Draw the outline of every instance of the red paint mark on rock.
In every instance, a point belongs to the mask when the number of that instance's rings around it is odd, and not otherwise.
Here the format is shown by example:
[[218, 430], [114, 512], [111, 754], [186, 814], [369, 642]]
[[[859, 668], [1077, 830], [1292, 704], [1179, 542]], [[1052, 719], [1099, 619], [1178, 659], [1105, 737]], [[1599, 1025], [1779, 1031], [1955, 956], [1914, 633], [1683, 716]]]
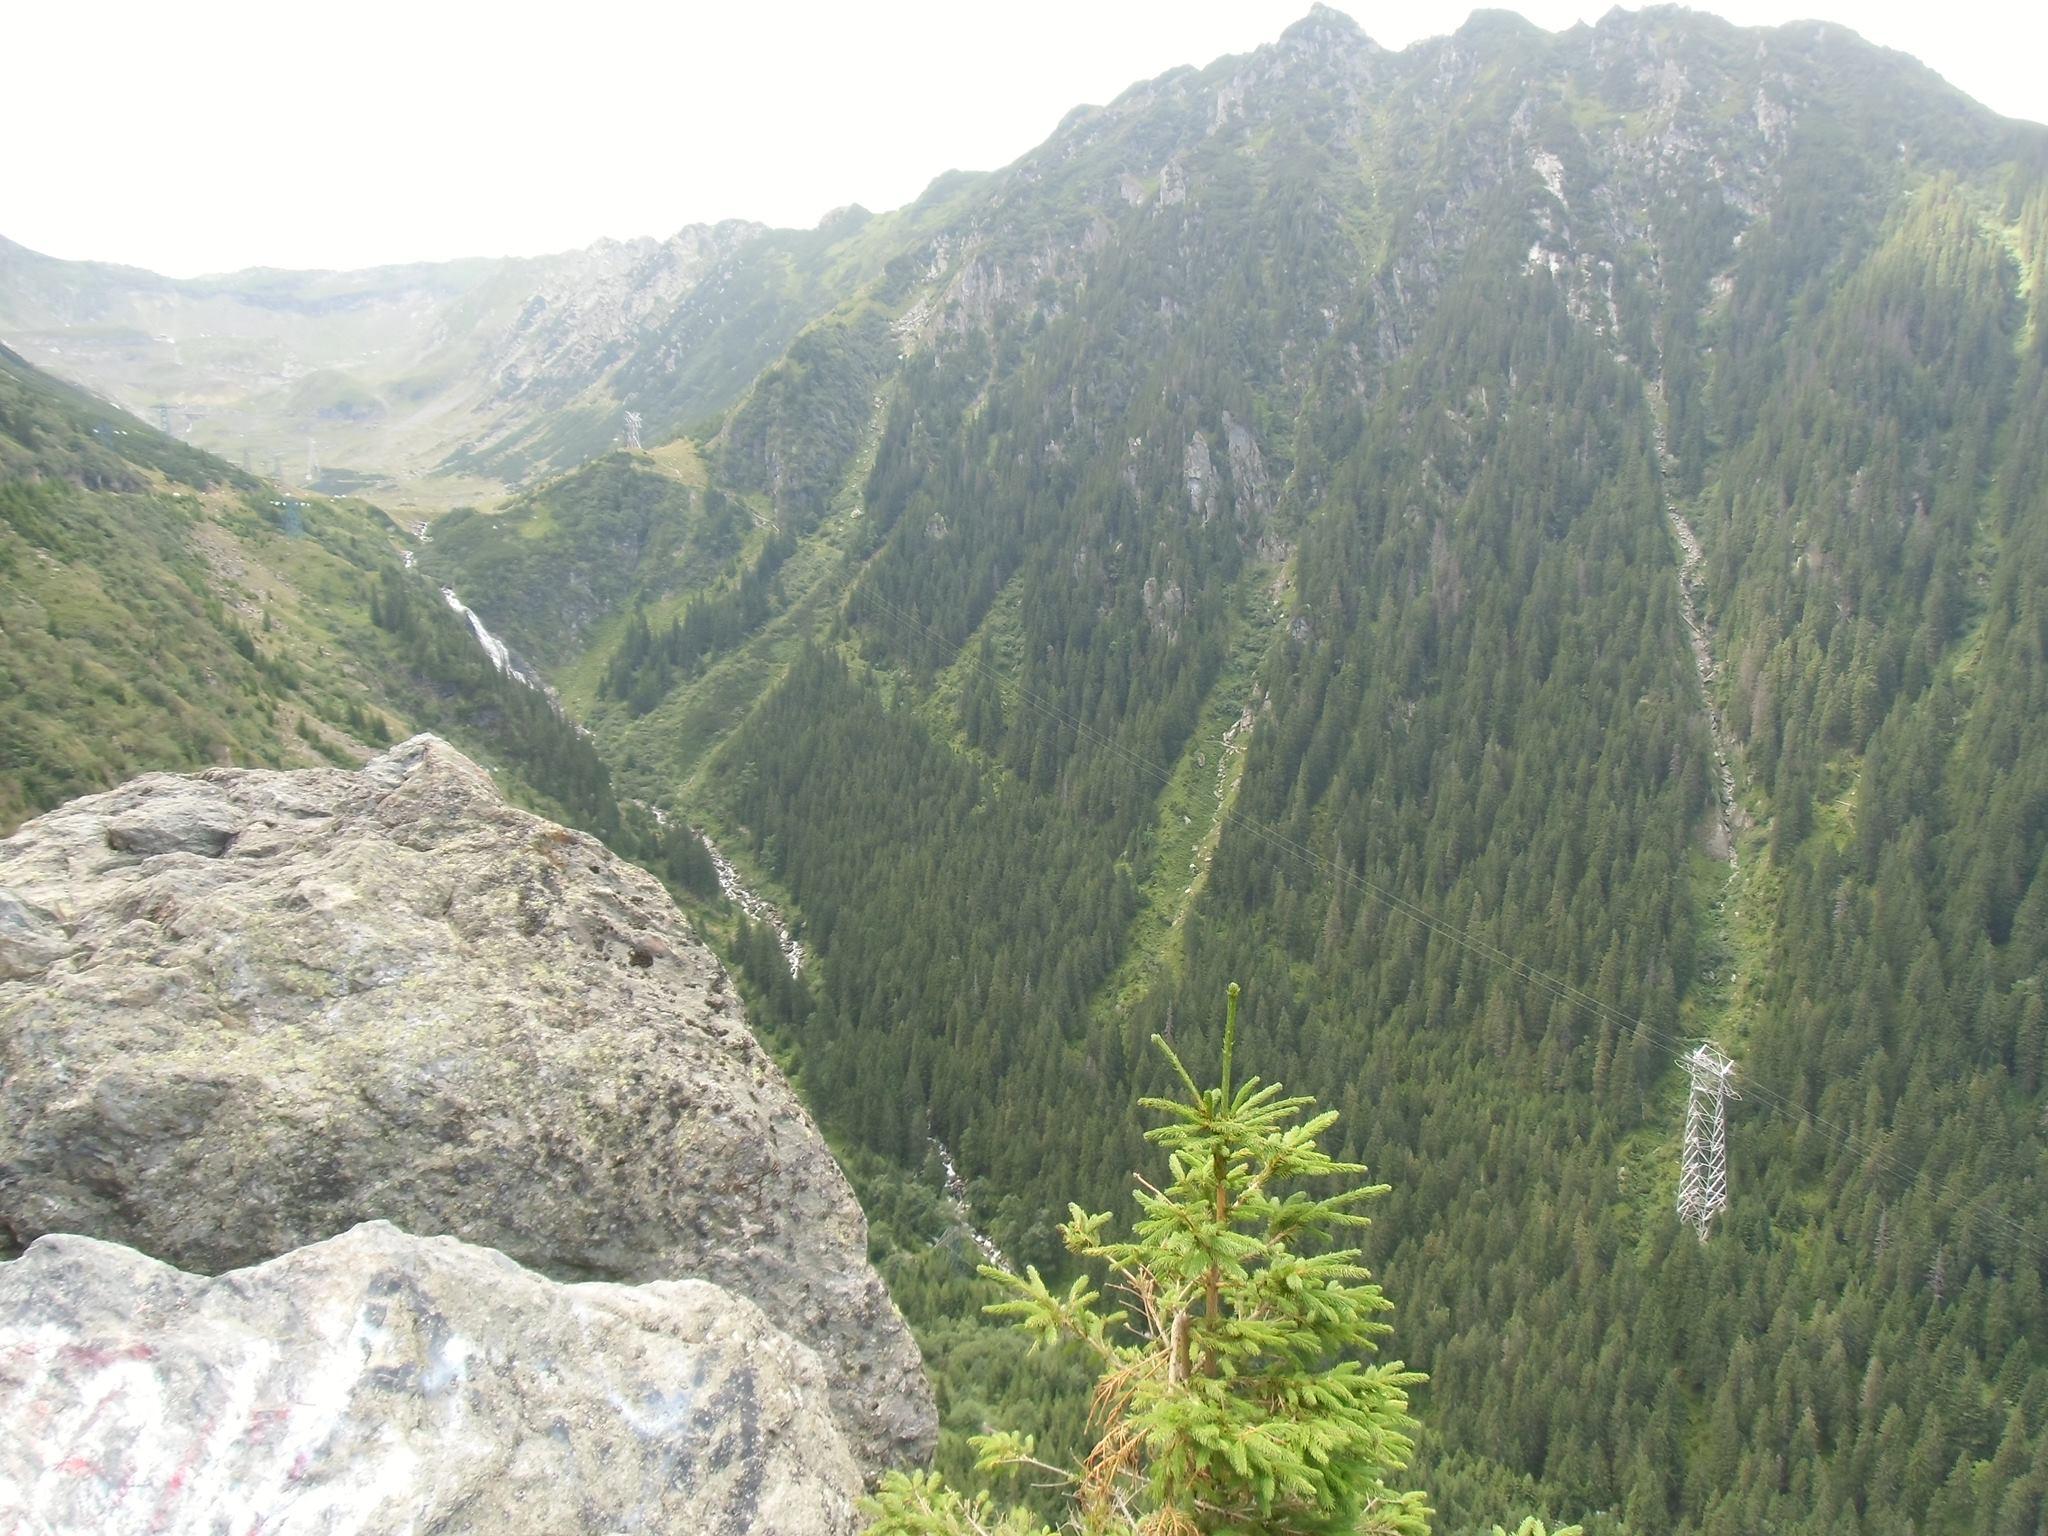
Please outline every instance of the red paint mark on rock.
[[71, 1368], [101, 1369], [124, 1362], [145, 1362], [155, 1359], [155, 1349], [147, 1343], [137, 1342], [118, 1349], [105, 1347], [75, 1344], [64, 1345], [57, 1352], [56, 1358], [58, 1365]]
[[267, 1445], [275, 1443], [281, 1431], [288, 1426], [290, 1419], [290, 1409], [281, 1407], [251, 1409], [242, 1437], [245, 1442], [255, 1445]]

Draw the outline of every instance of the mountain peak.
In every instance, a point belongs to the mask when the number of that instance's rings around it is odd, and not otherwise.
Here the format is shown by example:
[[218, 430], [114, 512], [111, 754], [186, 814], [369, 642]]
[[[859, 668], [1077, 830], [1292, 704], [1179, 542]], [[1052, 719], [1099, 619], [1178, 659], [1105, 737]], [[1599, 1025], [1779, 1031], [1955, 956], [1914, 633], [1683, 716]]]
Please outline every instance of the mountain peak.
[[1327, 5], [1315, 3], [1303, 18], [1287, 27], [1281, 35], [1280, 42], [1284, 45], [1319, 47], [1378, 47], [1353, 17]]
[[851, 203], [836, 207], [826, 212], [820, 219], [816, 227], [821, 232], [840, 234], [850, 233], [871, 221], [875, 215], [860, 203]]
[[1504, 8], [1474, 8], [1454, 35], [1462, 38], [1515, 36], [1522, 37], [1542, 37], [1546, 31], [1517, 11]]

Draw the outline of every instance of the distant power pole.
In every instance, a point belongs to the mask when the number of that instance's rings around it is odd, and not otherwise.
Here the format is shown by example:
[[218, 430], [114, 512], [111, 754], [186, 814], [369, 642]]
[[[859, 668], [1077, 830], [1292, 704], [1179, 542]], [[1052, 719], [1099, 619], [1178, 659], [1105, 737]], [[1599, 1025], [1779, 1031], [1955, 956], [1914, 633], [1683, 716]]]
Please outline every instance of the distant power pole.
[[161, 402], [155, 406], [160, 430], [167, 434], [171, 433], [172, 429], [170, 415], [170, 405]]
[[642, 450], [641, 437], [642, 417], [640, 413], [628, 410], [625, 414], [625, 437], [627, 450], [637, 452]]
[[1738, 1096], [1732, 1086], [1734, 1063], [1711, 1043], [1703, 1043], [1684, 1059], [1690, 1080], [1676, 1211], [1681, 1219], [1694, 1227], [1703, 1245], [1707, 1240], [1712, 1220], [1727, 1204], [1726, 1103]]
[[309, 435], [307, 439], [307, 460], [306, 483], [309, 487], [316, 481], [319, 475], [319, 466], [314, 438]]

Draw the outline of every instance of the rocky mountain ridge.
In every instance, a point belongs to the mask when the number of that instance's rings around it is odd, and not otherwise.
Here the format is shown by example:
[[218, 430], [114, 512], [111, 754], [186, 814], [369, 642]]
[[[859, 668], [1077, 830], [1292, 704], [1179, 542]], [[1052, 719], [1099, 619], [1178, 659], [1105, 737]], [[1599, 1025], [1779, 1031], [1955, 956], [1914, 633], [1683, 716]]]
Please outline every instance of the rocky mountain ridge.
[[[665, 240], [601, 241], [585, 249], [544, 257], [408, 265], [339, 273], [254, 270], [184, 281], [108, 264], [60, 262], [0, 240], [0, 331], [29, 359], [91, 386], [145, 420], [158, 419], [188, 440], [287, 480], [335, 491], [372, 489], [401, 504], [420, 501], [414, 482], [443, 473], [446, 459], [540, 429], [560, 430], [559, 412], [585, 417], [581, 457], [609, 442], [623, 426], [605, 381], [633, 353], [641, 333], [766, 231], [762, 226], [732, 221], [683, 229]], [[490, 497], [502, 483], [470, 478], [448, 491]]]
[[[1081, 270], [1111, 237], [1122, 208], [1183, 209], [1215, 145], [1235, 154], [1313, 101], [1316, 127], [1305, 145], [1362, 180], [1370, 196], [1338, 220], [1361, 262], [1342, 287], [1374, 296], [1380, 349], [1401, 344], [1486, 200], [1512, 181], [1539, 187], [1525, 259], [1567, 280], [1588, 323], [1620, 323], [1615, 281], [1717, 283], [1731, 263], [1696, 273], [1660, 230], [1660, 200], [1706, 191], [1745, 225], [1767, 206], [1782, 157], [1807, 124], [1830, 118], [1835, 133], [1890, 132], [1877, 103], [1907, 95], [1916, 103], [1901, 154], [1982, 161], [2029, 130], [1991, 118], [1907, 57], [1870, 48], [1845, 29], [1812, 22], [1750, 32], [1667, 5], [1549, 34], [1506, 11], [1478, 11], [1456, 32], [1389, 52], [1342, 14], [1319, 6], [1271, 46], [1138, 84], [1105, 107], [1078, 107], [1045, 144], [993, 176], [942, 178], [920, 202], [878, 218], [846, 210], [811, 231], [773, 231], [737, 220], [538, 258], [470, 260], [335, 273], [253, 271], [182, 281], [100, 263], [55, 261], [0, 240], [0, 335], [30, 358], [150, 419], [158, 410], [195, 443], [331, 491], [364, 490], [400, 507], [432, 511], [462, 500], [488, 502], [548, 471], [570, 468], [622, 438], [626, 409], [643, 412], [650, 441], [725, 410], [803, 328], [876, 284], [908, 334], [978, 322]], [[1458, 128], [1387, 141], [1375, 126], [1397, 118]]]

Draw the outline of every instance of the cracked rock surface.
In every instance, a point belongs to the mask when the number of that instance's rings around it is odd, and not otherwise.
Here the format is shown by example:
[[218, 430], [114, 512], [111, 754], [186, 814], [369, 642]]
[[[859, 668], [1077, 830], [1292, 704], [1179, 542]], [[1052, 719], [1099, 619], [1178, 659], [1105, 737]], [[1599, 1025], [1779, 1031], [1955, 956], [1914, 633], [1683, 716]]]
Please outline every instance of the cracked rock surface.
[[254, 1264], [377, 1219], [486, 1246], [557, 1279], [641, 1282], [699, 1276], [746, 1297], [825, 1361], [836, 1420], [866, 1470], [928, 1455], [936, 1419], [915, 1344], [866, 1258], [866, 1220], [829, 1150], [778, 1070], [751, 1035], [728, 979], [653, 878], [611, 855], [597, 840], [505, 805], [485, 771], [437, 738], [421, 735], [352, 772], [216, 769], [194, 776], [150, 775], [52, 811], [0, 843], [0, 1245], [71, 1232], [126, 1244], [181, 1268], [214, 1274]]
[[0, 1525], [38, 1531], [374, 1533], [498, 1533], [661, 1530], [794, 1536], [852, 1536], [860, 1477], [828, 1410], [823, 1369], [814, 1353], [775, 1328], [756, 1307], [705, 1281], [557, 1284], [486, 1248], [372, 1224], [217, 1279], [190, 1275], [117, 1245], [75, 1236], [45, 1237], [0, 1271], [0, 1402], [8, 1403], [9, 1433], [0, 1436]]

